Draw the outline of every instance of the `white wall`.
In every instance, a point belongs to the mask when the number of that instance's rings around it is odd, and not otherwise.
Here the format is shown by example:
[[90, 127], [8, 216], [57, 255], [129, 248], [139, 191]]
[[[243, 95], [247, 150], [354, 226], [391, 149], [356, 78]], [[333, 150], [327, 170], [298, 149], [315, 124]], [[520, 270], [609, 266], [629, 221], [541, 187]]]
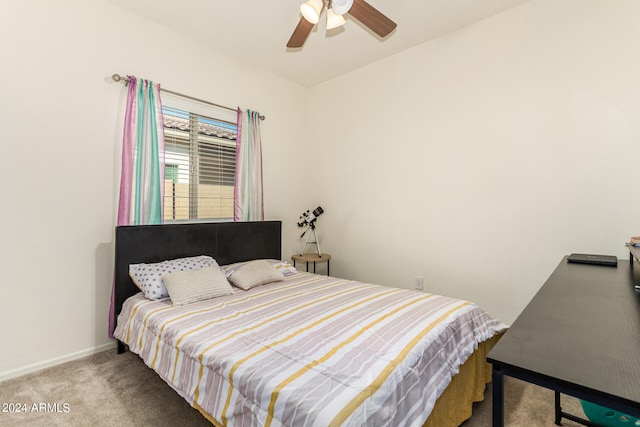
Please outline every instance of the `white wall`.
[[60, 1], [14, 1], [0, 13], [0, 79], [2, 86], [0, 96], [3, 160], [0, 169], [3, 199], [0, 219], [3, 229], [0, 250], [2, 305], [0, 320], [0, 380], [114, 345], [107, 337], [107, 318], [113, 259], [113, 235], [116, 214], [125, 87], [110, 80], [113, 73], [131, 74], [161, 82], [163, 87], [233, 107], [238, 105], [265, 113], [267, 120], [263, 123], [265, 206], [267, 219], [284, 219], [285, 256], [297, 247], [297, 204], [292, 206], [291, 192], [301, 191], [302, 185], [289, 179], [289, 172], [301, 176], [304, 167], [297, 162], [296, 148], [304, 136], [299, 107], [305, 100], [306, 89], [216, 54], [192, 41], [103, 1], [64, 0]]
[[332, 275], [412, 289], [414, 276], [424, 276], [425, 290], [473, 300], [504, 321], [511, 324], [563, 257], [570, 252], [604, 253], [627, 257], [624, 245], [629, 236], [640, 233], [640, 202], [637, 171], [640, 148], [640, 2], [633, 0], [534, 0], [477, 24], [310, 89], [312, 123], [319, 124], [308, 133], [316, 143], [317, 189], [326, 212], [319, 222], [325, 252], [333, 253]]

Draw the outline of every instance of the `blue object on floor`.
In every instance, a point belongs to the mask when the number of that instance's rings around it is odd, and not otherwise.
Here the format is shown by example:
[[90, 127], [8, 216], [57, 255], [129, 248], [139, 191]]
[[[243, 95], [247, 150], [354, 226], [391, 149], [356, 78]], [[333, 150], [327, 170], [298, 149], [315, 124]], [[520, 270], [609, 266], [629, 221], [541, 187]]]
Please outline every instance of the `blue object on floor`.
[[603, 427], [633, 427], [640, 426], [640, 419], [636, 418], [590, 402], [582, 400], [580, 400], [583, 410], [588, 418], [593, 422], [602, 426]]

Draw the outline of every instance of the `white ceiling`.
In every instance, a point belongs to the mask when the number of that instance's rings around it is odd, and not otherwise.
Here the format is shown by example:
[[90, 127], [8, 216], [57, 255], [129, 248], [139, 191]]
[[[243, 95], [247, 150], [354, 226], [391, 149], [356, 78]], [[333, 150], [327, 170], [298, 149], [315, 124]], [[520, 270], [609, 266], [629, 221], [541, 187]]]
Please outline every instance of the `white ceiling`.
[[325, 12], [302, 48], [293, 50], [286, 48], [286, 44], [300, 18], [299, 7], [303, 0], [108, 0], [113, 3], [210, 46], [213, 50], [268, 71], [304, 86], [312, 86], [479, 21], [531, 0], [367, 0], [370, 4], [397, 23], [397, 29], [383, 40], [354, 19], [348, 17], [344, 28], [325, 32]]

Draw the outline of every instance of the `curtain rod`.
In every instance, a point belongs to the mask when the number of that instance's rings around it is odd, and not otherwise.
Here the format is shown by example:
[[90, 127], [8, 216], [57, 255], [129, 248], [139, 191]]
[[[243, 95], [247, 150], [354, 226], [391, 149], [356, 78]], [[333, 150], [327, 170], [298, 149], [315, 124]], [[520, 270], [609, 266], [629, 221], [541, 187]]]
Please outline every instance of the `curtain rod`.
[[[166, 89], [161, 87], [160, 90], [167, 93], [188, 99], [216, 107], [232, 111], [237, 112], [237, 109], [225, 106], [208, 101], [197, 98]], [[112, 75], [112, 79], [117, 82], [123, 81], [125, 84], [129, 83], [129, 78], [120, 76], [120, 75], [116, 73]], [[265, 120], [265, 115], [259, 115], [259, 120]]]

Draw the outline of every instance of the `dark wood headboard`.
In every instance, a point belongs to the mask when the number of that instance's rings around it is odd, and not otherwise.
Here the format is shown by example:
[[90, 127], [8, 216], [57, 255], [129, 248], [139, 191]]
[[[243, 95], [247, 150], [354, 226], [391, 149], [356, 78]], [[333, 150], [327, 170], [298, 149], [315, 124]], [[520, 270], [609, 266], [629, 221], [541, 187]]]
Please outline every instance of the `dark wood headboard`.
[[189, 256], [210, 255], [221, 265], [256, 259], [281, 259], [281, 221], [261, 221], [259, 222], [234, 222], [197, 223], [132, 226], [116, 226], [115, 255], [115, 283], [114, 310], [116, 321], [125, 300], [139, 291], [129, 276], [129, 265], [139, 263], [151, 263]]

